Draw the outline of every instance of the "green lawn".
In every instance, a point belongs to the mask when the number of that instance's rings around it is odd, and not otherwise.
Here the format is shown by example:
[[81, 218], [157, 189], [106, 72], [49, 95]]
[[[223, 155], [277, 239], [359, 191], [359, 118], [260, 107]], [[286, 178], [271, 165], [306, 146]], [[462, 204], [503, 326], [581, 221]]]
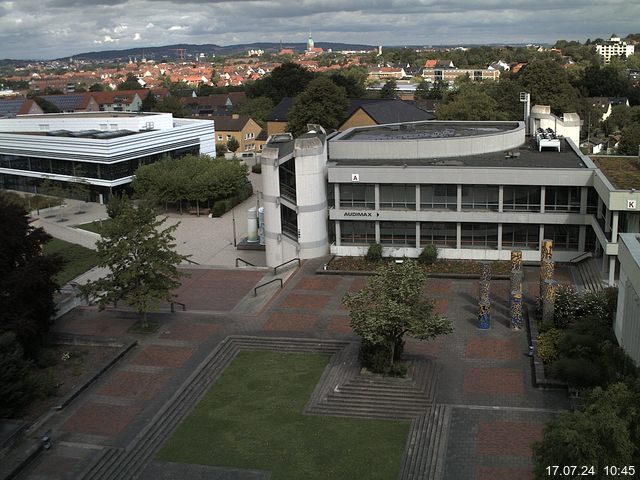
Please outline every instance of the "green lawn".
[[394, 479], [398, 475], [410, 424], [406, 421], [374, 420], [303, 415], [302, 411], [329, 360], [329, 356], [313, 354], [286, 354], [270, 352], [240, 352], [236, 358], [193, 411], [167, 440], [157, 455], [158, 460], [271, 471], [273, 480], [315, 480]]
[[72, 280], [83, 273], [96, 266], [98, 260], [96, 252], [90, 249], [58, 239], [54, 238], [44, 245], [43, 250], [45, 254], [52, 254], [56, 253], [62, 256], [66, 261], [64, 268], [58, 275], [56, 279], [61, 286]]
[[91, 232], [100, 234], [100, 229], [106, 225], [111, 222], [111, 219], [105, 219], [101, 221], [96, 221], [84, 224], [78, 225], [75, 227], [78, 228], [83, 229]]

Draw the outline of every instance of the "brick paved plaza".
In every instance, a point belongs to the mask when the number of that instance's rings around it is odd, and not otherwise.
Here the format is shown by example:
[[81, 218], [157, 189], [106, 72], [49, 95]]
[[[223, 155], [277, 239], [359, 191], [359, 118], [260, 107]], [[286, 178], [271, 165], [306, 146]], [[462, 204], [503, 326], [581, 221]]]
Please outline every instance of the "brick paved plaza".
[[[225, 338], [231, 335], [357, 341], [350, 328], [348, 313], [340, 302], [344, 292], [361, 289], [367, 278], [352, 276], [315, 275], [322, 261], [308, 261], [288, 278], [282, 290], [272, 290], [273, 297], [257, 315], [237, 314], [237, 307], [253, 295], [253, 288], [264, 280], [264, 271], [194, 269], [179, 292], [179, 300], [187, 305], [187, 312], [165, 310], [149, 317], [160, 327], [152, 334], [131, 334], [129, 328], [137, 318], [127, 310], [77, 309], [56, 322], [55, 331], [73, 334], [120, 338], [122, 342], [137, 339], [139, 344], [69, 406], [52, 416], [43, 427], [53, 429], [54, 447], [41, 455], [20, 477], [43, 479], [79, 478], [104, 452], [105, 447], [128, 450], [154, 417]], [[543, 425], [569, 406], [563, 392], [537, 390], [533, 388], [526, 331], [514, 332], [508, 328], [508, 281], [492, 281], [492, 328], [485, 331], [476, 328], [478, 282], [473, 280], [429, 279], [425, 292], [436, 301], [437, 309], [455, 322], [455, 333], [428, 343], [407, 339], [405, 353], [407, 357], [428, 362], [435, 367], [433, 404], [446, 407], [447, 429], [438, 435], [443, 444], [438, 461], [444, 467], [437, 478], [487, 480], [532, 478], [529, 444], [541, 438]], [[157, 478], [158, 466], [143, 458], [148, 465], [141, 478]], [[534, 296], [535, 276], [529, 273], [524, 284]], [[256, 476], [223, 476], [219, 478], [260, 478]]]

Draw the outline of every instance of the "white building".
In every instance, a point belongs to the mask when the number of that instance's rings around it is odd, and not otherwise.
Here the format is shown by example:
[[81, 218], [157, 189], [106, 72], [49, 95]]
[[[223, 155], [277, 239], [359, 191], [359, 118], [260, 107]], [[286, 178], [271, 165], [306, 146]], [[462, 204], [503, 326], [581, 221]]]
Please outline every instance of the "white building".
[[605, 64], [609, 63], [612, 57], [628, 57], [634, 54], [634, 45], [621, 40], [619, 37], [612, 36], [609, 40], [601, 44], [596, 44], [596, 51], [603, 59]]
[[205, 120], [175, 119], [168, 113], [89, 112], [85, 113], [26, 115], [0, 120], [0, 188], [12, 189], [35, 192], [44, 178], [62, 182], [76, 181], [80, 178], [91, 187], [92, 201], [106, 201], [114, 189], [121, 189], [132, 181], [135, 170], [141, 165], [152, 163], [166, 156], [174, 158], [191, 153], [215, 156], [214, 122]]
[[619, 250], [618, 254], [621, 266], [618, 287], [618, 301], [616, 317], [614, 325], [614, 332], [619, 343], [636, 363], [636, 365], [640, 365], [640, 236], [636, 234], [624, 233], [620, 235]]

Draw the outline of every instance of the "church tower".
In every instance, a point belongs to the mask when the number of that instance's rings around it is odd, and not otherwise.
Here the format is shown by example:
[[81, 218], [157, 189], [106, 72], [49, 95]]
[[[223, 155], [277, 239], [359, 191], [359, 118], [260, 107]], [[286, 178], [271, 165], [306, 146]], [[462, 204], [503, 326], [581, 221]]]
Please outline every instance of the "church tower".
[[314, 42], [311, 36], [311, 33], [309, 33], [307, 44], [307, 52], [312, 52], [314, 48]]

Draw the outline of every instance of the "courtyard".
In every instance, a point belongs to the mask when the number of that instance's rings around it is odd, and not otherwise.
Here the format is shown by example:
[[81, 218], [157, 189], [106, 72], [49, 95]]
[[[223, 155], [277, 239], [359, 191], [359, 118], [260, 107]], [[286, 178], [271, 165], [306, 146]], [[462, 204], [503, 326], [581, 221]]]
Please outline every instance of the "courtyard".
[[[357, 338], [349, 327], [349, 316], [341, 301], [344, 293], [362, 288], [367, 277], [316, 275], [323, 261], [314, 259], [291, 273], [282, 290], [268, 290], [263, 306], [251, 315], [241, 306], [252, 299], [254, 286], [264, 283], [267, 273], [253, 270], [197, 270], [199, 283], [210, 288], [189, 299], [185, 290], [182, 294], [188, 310], [171, 313], [167, 309], [151, 316], [158, 330], [146, 335], [130, 333], [137, 317], [128, 310], [78, 308], [57, 321], [54, 330], [69, 335], [137, 341], [137, 345], [67, 407], [49, 417], [40, 428], [53, 430], [54, 448], [39, 455], [20, 478], [204, 478], [247, 479], [312, 477], [303, 467], [323, 478], [422, 478], [495, 479], [532, 478], [530, 443], [541, 438], [544, 424], [569, 407], [565, 392], [533, 388], [526, 331], [512, 332], [508, 325], [508, 280], [496, 280], [491, 283], [492, 328], [484, 332], [476, 328], [478, 280], [431, 278], [424, 291], [436, 301], [438, 309], [455, 322], [455, 333], [428, 343], [407, 339], [405, 357], [416, 366], [406, 383], [390, 387], [361, 376], [357, 364]], [[537, 294], [537, 270], [526, 271], [524, 287], [529, 299]], [[369, 476], [363, 468], [369, 468], [379, 476]], [[284, 363], [274, 362], [273, 351]], [[381, 400], [391, 394], [392, 402]]]

